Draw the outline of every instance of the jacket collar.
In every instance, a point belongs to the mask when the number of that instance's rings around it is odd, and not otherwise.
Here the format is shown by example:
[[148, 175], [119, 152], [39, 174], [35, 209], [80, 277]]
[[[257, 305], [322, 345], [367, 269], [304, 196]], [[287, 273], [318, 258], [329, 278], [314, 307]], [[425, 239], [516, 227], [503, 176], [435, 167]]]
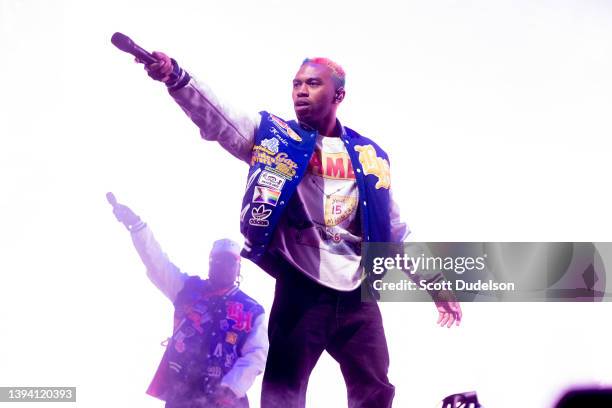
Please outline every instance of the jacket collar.
[[[341, 123], [337, 117], [336, 120], [336, 126], [341, 128], [341, 133], [340, 137], [343, 139], [347, 137], [347, 133], [344, 127]], [[315, 129], [308, 125], [304, 123], [303, 123], [296, 119], [296, 121], [302, 129], [306, 130], [307, 131], [315, 131], [318, 135], [318, 133]]]

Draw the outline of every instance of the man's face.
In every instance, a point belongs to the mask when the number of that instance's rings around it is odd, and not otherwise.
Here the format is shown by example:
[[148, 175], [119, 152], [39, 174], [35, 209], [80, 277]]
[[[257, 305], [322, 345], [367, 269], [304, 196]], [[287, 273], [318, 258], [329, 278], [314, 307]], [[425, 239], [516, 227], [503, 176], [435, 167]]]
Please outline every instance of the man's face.
[[309, 63], [305, 63], [298, 71], [293, 80], [293, 89], [292, 96], [296, 115], [299, 121], [315, 127], [331, 114], [335, 111], [334, 97], [336, 92], [335, 84], [332, 78], [332, 72], [330, 68], [324, 65]]
[[213, 286], [218, 288], [231, 286], [236, 281], [240, 268], [240, 261], [235, 254], [228, 252], [217, 251], [215, 252], [211, 252], [209, 259], [209, 281]]

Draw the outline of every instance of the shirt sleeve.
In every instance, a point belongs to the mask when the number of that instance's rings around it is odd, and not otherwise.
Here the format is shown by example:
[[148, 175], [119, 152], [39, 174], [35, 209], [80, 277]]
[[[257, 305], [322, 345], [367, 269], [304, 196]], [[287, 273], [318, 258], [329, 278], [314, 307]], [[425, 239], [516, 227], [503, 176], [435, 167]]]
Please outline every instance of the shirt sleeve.
[[250, 162], [255, 135], [261, 119], [259, 115], [247, 116], [218, 99], [207, 85], [198, 82], [192, 76], [186, 85], [177, 89], [168, 91], [182, 109], [199, 128], [201, 137], [206, 140], [216, 141], [231, 154], [243, 161]]
[[266, 319], [264, 312], [255, 319], [253, 329], [246, 340], [241, 350], [241, 357], [238, 358], [232, 368], [222, 379], [221, 384], [230, 388], [238, 398], [244, 397], [258, 375], [264, 371], [267, 357], [269, 344], [268, 339]]
[[162, 250], [149, 227], [147, 226], [132, 233], [132, 241], [140, 257], [147, 269], [147, 276], [160, 291], [173, 302], [180, 291], [183, 287], [188, 275], [180, 271], [178, 267], [171, 262], [168, 257]]

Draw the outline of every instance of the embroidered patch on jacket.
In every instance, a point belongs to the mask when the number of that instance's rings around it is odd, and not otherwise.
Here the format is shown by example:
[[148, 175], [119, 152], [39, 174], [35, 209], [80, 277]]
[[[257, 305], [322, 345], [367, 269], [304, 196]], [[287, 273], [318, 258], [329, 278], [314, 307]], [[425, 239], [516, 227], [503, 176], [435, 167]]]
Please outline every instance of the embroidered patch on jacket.
[[212, 366], [207, 368], [207, 373], [208, 377], [217, 378], [221, 377], [222, 373], [222, 371], [221, 367], [216, 366]]
[[267, 148], [257, 144], [253, 149], [250, 164], [252, 166], [256, 163], [263, 163], [267, 168], [271, 169], [280, 174], [284, 177], [290, 180], [295, 176], [298, 166], [294, 161], [288, 158], [288, 153], [282, 152], [273, 155]]
[[224, 364], [226, 368], [232, 368], [237, 357], [232, 354], [228, 354], [226, 355], [225, 356], [225, 364]]
[[257, 183], [262, 186], [268, 187], [277, 190], [282, 190], [286, 179], [276, 174], [269, 171], [263, 171], [260, 176]]
[[266, 227], [269, 225], [269, 221], [266, 219], [271, 215], [272, 211], [269, 209], [265, 209], [265, 206], [263, 204], [257, 207], [253, 207], [251, 211], [252, 218], [249, 220], [249, 224], [255, 226], [262, 227]]
[[286, 123], [279, 118], [271, 114], [270, 113], [270, 118], [274, 124], [281, 128], [281, 130], [294, 140], [300, 142], [302, 141], [302, 138]]
[[184, 342], [185, 338], [184, 332], [180, 331], [173, 336], [175, 350], [179, 353], [183, 353], [185, 351], [186, 347]]
[[228, 343], [233, 345], [237, 343], [238, 337], [237, 333], [233, 332], [227, 332], [226, 335], [225, 341]]
[[268, 138], [270, 139], [265, 139], [261, 142], [261, 146], [265, 147], [266, 148], [271, 152], [274, 154], [278, 153], [279, 144], [279, 140], [274, 138]]
[[353, 148], [359, 153], [359, 161], [361, 164], [363, 169], [364, 175], [373, 175], [377, 177], [378, 181], [375, 186], [376, 189], [383, 188], [389, 189], [390, 185], [390, 167], [387, 160], [376, 156], [376, 151], [372, 145], [360, 146], [362, 145], [357, 145]]
[[278, 190], [260, 186], [255, 186], [252, 201], [254, 203], [259, 203], [268, 204], [276, 207], [280, 195], [280, 191]]
[[238, 302], [228, 301], [226, 304], [226, 318], [235, 322], [232, 327], [233, 330], [240, 331], [250, 332], [252, 327], [253, 312], [246, 312], [243, 310], [244, 306], [242, 303]]
[[281, 135], [279, 131], [276, 126], [271, 126], [270, 128], [269, 126], [269, 130], [273, 135], [273, 136], [286, 146], [288, 146], [288, 143], [286, 139], [282, 136]]

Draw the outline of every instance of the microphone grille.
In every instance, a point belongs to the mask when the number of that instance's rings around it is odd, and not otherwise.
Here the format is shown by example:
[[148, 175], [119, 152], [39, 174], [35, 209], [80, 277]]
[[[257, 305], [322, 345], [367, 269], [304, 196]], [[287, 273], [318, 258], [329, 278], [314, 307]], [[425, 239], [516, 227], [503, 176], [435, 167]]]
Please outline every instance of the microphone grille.
[[111, 41], [116, 47], [125, 52], [129, 52], [133, 45], [133, 41], [127, 36], [119, 32], [115, 32], [111, 37]]

